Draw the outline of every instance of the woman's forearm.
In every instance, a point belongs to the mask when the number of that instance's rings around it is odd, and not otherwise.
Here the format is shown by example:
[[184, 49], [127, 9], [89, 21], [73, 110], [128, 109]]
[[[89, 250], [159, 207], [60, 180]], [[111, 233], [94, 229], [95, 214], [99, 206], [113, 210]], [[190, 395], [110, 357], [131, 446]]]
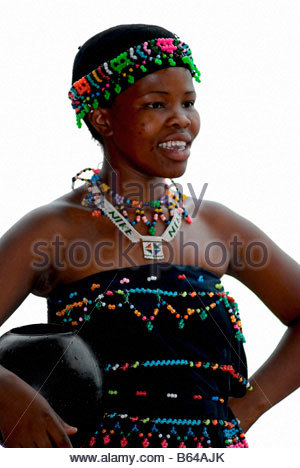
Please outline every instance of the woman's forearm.
[[289, 326], [274, 351], [265, 362], [249, 379], [253, 387], [253, 391], [247, 391], [247, 394], [241, 398], [236, 398], [230, 397], [228, 401], [230, 407], [237, 418], [241, 420], [241, 425], [245, 432], [249, 429], [260, 416], [290, 394], [300, 386], [300, 319]]

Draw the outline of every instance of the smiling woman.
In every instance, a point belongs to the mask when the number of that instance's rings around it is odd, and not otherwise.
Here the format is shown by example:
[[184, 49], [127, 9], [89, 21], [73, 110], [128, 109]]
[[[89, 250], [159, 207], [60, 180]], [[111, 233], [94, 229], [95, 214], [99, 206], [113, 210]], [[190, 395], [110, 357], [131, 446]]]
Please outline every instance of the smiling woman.
[[106, 180], [111, 171], [111, 165], [119, 167], [126, 164], [139, 169], [145, 176], [170, 177], [179, 177], [184, 173], [191, 146], [199, 131], [200, 125], [199, 115], [194, 105], [196, 97], [190, 72], [183, 67], [175, 67], [154, 72], [142, 78], [116, 98], [111, 108], [95, 110], [90, 117], [90, 121], [96, 130], [105, 138], [104, 143], [105, 160], [101, 171], [102, 179]]
[[[248, 447], [245, 433], [264, 412], [294, 390], [298, 386], [299, 375], [286, 366], [287, 356], [293, 361], [299, 351], [299, 301], [296, 288], [300, 280], [300, 267], [255, 226], [219, 203], [206, 201], [196, 207], [198, 200], [185, 196], [173, 179], [184, 174], [193, 142], [200, 130], [200, 118], [195, 106], [196, 96], [193, 80], [200, 81], [200, 73], [194, 62], [190, 47], [172, 32], [155, 25], [132, 24], [113, 27], [94, 36], [81, 46], [74, 60], [72, 83], [69, 93], [79, 129], [83, 120], [94, 137], [103, 145], [104, 161], [101, 169], [85, 168], [73, 177], [73, 190], [47, 205], [30, 212], [3, 236], [0, 246], [0, 276], [8, 292], [2, 300], [0, 316], [2, 322], [9, 317], [30, 292], [47, 299], [49, 322], [63, 325], [67, 331], [76, 331], [91, 347], [103, 369], [103, 394], [102, 407], [94, 430], [70, 426], [74, 421], [63, 421], [41, 394], [36, 394], [31, 386], [10, 370], [0, 366], [0, 428], [4, 444], [8, 447], [215, 447]], [[222, 285], [221, 278], [226, 273], [239, 279], [262, 299], [288, 328], [284, 339], [267, 362], [249, 380], [241, 319], [237, 302]], [[63, 391], [65, 382], [61, 381], [51, 387]], [[48, 261], [36, 263], [36, 253]], [[89, 178], [80, 177], [88, 169], [93, 175]], [[86, 183], [75, 189], [74, 184], [80, 180]], [[174, 189], [166, 182], [171, 179]]]

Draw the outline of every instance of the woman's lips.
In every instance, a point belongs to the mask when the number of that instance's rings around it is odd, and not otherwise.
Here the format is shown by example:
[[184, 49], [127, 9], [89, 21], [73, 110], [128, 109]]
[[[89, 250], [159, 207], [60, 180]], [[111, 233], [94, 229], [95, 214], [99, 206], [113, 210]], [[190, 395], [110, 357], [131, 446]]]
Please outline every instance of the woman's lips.
[[190, 155], [190, 145], [186, 145], [185, 149], [181, 149], [173, 147], [168, 148], [166, 147], [158, 147], [159, 151], [164, 152], [162, 153], [166, 156], [170, 159], [181, 162], [186, 160]]

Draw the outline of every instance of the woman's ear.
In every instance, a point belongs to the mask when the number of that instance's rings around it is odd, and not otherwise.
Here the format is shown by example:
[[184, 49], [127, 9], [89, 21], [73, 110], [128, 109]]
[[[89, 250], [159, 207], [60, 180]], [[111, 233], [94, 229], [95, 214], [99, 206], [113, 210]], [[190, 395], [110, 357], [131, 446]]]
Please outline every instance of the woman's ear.
[[101, 135], [101, 136], [106, 137], [110, 136], [113, 134], [110, 121], [109, 114], [108, 110], [105, 108], [98, 108], [89, 113], [88, 116], [90, 122], [93, 126]]

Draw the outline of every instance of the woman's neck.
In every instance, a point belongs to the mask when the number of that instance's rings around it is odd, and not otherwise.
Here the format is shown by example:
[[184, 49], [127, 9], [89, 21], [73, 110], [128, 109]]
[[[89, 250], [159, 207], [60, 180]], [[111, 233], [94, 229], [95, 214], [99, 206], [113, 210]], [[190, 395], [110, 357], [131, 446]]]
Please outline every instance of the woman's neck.
[[140, 202], [159, 200], [164, 194], [165, 190], [164, 177], [149, 176], [149, 175], [141, 173], [131, 168], [117, 168], [107, 167], [109, 164], [104, 163], [99, 173], [102, 182], [108, 185], [114, 192], [131, 200], [136, 200]]

